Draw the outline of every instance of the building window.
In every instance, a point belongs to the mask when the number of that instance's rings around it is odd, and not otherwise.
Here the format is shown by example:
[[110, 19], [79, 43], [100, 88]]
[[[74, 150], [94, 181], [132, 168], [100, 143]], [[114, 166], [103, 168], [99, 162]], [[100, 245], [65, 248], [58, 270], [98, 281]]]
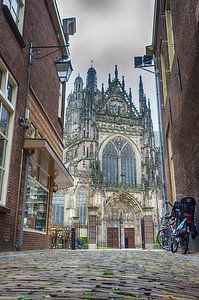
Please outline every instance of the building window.
[[87, 208], [87, 192], [84, 188], [80, 188], [80, 189], [77, 195], [77, 210], [79, 214], [80, 225], [86, 225]]
[[167, 132], [167, 147], [168, 155], [169, 171], [169, 175], [171, 191], [171, 200], [175, 201], [176, 197], [175, 177], [175, 173], [173, 159], [173, 151], [172, 147], [171, 132], [170, 127]]
[[163, 99], [163, 103], [164, 107], [166, 105], [167, 97], [167, 84], [166, 71], [165, 62], [165, 58], [163, 54], [161, 54], [161, 67], [162, 81], [162, 85]]
[[3, 182], [4, 174], [6, 170], [6, 166], [5, 162], [6, 152], [8, 141], [8, 135], [9, 117], [9, 113], [3, 104], [1, 102], [0, 107], [0, 194], [1, 194]]
[[4, 64], [0, 59], [0, 204], [5, 206], [7, 192], [8, 178], [10, 161], [11, 149], [11, 145], [13, 132], [14, 122], [14, 116], [15, 106], [17, 91], [17, 87], [16, 83]]
[[7, 6], [13, 19], [17, 26], [20, 32], [22, 33], [23, 25], [24, 14], [25, 4], [25, 0], [3, 0], [3, 4]]
[[45, 232], [46, 230], [46, 224], [48, 204], [49, 192], [49, 176], [44, 169], [42, 169], [40, 165], [35, 161], [31, 157], [29, 164], [27, 186], [26, 201], [25, 206], [24, 229], [32, 229]]
[[165, 11], [166, 22], [167, 40], [168, 46], [169, 64], [169, 68], [171, 72], [173, 64], [173, 63], [175, 51], [174, 48], [174, 39], [173, 32], [172, 19], [170, 7], [170, 0], [167, 0], [166, 2]]
[[62, 116], [62, 106], [63, 92], [63, 86], [60, 82], [59, 96], [58, 111], [58, 118], [61, 118]]
[[107, 144], [103, 151], [102, 158], [102, 169], [103, 175], [107, 184], [122, 184], [130, 186], [136, 186], [136, 162], [135, 155], [131, 147], [128, 142], [121, 138], [115, 138]]
[[6, 92], [7, 98], [11, 103], [12, 100], [12, 94], [13, 88], [11, 83], [8, 79], [7, 85], [7, 89]]
[[3, 73], [1, 69], [0, 70], [0, 88], [1, 90], [2, 77]]

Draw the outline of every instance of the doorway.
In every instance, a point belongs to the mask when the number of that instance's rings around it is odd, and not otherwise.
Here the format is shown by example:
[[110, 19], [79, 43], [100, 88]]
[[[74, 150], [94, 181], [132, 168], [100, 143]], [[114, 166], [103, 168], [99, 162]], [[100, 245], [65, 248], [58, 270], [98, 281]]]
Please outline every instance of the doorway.
[[124, 228], [124, 242], [125, 248], [135, 248], [135, 233], [134, 228]]

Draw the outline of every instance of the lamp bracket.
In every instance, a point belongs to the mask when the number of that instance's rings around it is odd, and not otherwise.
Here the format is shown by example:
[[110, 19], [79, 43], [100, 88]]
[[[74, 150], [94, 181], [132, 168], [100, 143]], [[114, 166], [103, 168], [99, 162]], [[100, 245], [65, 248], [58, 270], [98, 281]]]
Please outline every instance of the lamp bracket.
[[[63, 49], [64, 50], [67, 52], [68, 50], [69, 43], [65, 44], [67, 45], [54, 45], [38, 46], [34, 46], [31, 44], [30, 43], [29, 52], [29, 61], [30, 65], [32, 62], [32, 58], [37, 59], [41, 59], [51, 55], [52, 54], [57, 52]], [[46, 49], [50, 50], [51, 49], [52, 51], [48, 52], [49, 53], [42, 54], [42, 49]], [[52, 49], [54, 49], [53, 51]]]

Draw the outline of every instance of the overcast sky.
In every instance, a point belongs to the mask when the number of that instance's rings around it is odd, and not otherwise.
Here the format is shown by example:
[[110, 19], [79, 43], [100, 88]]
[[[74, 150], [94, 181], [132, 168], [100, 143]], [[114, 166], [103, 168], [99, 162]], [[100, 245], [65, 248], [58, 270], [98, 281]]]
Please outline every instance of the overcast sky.
[[145, 55], [145, 46], [151, 44], [152, 38], [154, 0], [57, 0], [61, 18], [76, 17], [77, 27], [77, 31], [74, 36], [70, 36], [70, 50], [72, 62], [74, 70], [68, 84], [68, 93], [72, 90], [75, 77], [80, 73], [84, 81], [86, 80], [86, 74], [92, 60], [98, 76], [98, 89], [103, 81], [107, 88], [108, 72], [114, 76], [114, 67], [117, 63], [120, 79], [124, 74], [126, 83], [126, 89], [132, 88], [133, 99], [136, 106], [138, 107], [138, 93], [139, 75], [142, 75], [144, 84], [145, 92], [148, 98], [150, 98], [155, 131], [158, 128], [157, 121], [155, 87], [154, 75], [139, 69], [134, 69], [133, 60], [134, 56]]

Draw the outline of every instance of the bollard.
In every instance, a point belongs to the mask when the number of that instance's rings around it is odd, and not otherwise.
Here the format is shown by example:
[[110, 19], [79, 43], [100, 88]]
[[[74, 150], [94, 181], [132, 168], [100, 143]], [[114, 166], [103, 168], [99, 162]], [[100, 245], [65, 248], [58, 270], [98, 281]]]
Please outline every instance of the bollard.
[[72, 230], [71, 243], [71, 249], [74, 250], [76, 249], [76, 230], [77, 229], [73, 228], [72, 228], [71, 232]]

